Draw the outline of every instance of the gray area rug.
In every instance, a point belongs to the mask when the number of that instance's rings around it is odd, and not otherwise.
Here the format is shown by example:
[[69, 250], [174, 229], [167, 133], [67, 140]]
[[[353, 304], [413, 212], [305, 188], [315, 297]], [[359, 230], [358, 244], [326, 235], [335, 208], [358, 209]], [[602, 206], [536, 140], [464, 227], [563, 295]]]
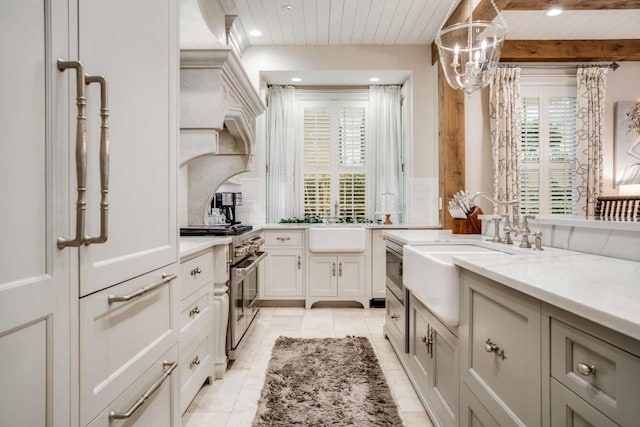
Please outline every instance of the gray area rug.
[[253, 426], [356, 426], [360, 427], [375, 426], [402, 426], [403, 424], [373, 349], [368, 339], [364, 337], [326, 338], [311, 339], [279, 337], [275, 343]]

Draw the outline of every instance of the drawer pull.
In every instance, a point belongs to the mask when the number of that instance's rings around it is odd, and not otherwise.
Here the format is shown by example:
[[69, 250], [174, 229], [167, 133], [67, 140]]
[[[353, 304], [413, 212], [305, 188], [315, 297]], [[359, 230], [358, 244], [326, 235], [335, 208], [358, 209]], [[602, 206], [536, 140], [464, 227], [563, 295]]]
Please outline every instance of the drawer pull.
[[594, 365], [590, 365], [583, 363], [578, 363], [576, 367], [576, 371], [581, 375], [586, 376], [595, 375], [596, 373], [596, 368]]
[[395, 313], [394, 313], [390, 316], [391, 318], [392, 319], [397, 321], [399, 319], [399, 315]]
[[200, 313], [200, 310], [198, 306], [196, 306], [191, 310], [189, 312], [189, 317], [194, 317]]
[[485, 351], [489, 353], [494, 353], [503, 360], [504, 360], [508, 357], [507, 356], [504, 350], [491, 341], [491, 339], [487, 339], [485, 343]]
[[278, 237], [276, 239], [282, 242], [286, 241], [291, 240], [291, 238], [287, 236], [282, 237], [282, 236]]
[[197, 275], [202, 273], [202, 269], [201, 271], [200, 267], [195, 267], [197, 268], [192, 269], [190, 273], [191, 276], [193, 277]]
[[116, 302], [126, 302], [139, 297], [156, 289], [174, 280], [177, 276], [173, 274], [171, 275], [165, 274], [163, 273], [161, 280], [148, 286], [142, 288], [130, 294], [122, 296], [112, 295], [108, 295], [108, 303], [110, 304]]
[[200, 361], [199, 356], [196, 355], [194, 359], [190, 362], [189, 369], [193, 369], [193, 368], [198, 366], [200, 365]]
[[428, 338], [427, 340], [427, 336], [422, 336], [421, 339], [422, 343], [427, 344]]
[[136, 410], [140, 408], [144, 403], [162, 384], [171, 374], [177, 366], [177, 362], [172, 362], [164, 361], [162, 366], [166, 369], [163, 373], [161, 377], [154, 383], [151, 386], [135, 403], [128, 411], [124, 412], [120, 412], [110, 411], [109, 416], [109, 420], [120, 419], [128, 419], [134, 414]]

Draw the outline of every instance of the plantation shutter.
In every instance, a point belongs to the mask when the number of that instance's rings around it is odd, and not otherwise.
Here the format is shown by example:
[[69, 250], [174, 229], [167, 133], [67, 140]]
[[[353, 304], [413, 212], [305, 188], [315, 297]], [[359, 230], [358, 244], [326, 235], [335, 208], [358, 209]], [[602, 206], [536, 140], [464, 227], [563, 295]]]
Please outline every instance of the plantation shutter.
[[331, 134], [331, 123], [330, 108], [325, 106], [317, 106], [313, 107], [304, 107], [304, 162], [305, 166], [322, 166], [326, 167], [330, 166]]
[[367, 110], [364, 102], [342, 101], [335, 100], [316, 103], [309, 102], [304, 105], [304, 169], [303, 173], [304, 203], [304, 216], [316, 216], [324, 218], [334, 215], [333, 204], [338, 202], [339, 208], [338, 216], [360, 221], [366, 220], [367, 204], [366, 195], [366, 130]]
[[520, 180], [520, 212], [523, 214], [540, 214], [540, 121], [539, 98], [533, 97], [522, 97], [521, 143], [521, 154], [522, 158]]
[[548, 115], [549, 119], [548, 185], [549, 191], [549, 214], [574, 214], [576, 210], [575, 196], [576, 180], [575, 162], [576, 158], [576, 97], [551, 97], [549, 101]]
[[304, 176], [304, 216], [312, 216], [325, 217], [330, 210], [331, 198], [330, 190], [331, 174], [322, 174], [306, 173]]
[[[522, 167], [520, 180], [521, 190], [521, 200], [520, 211], [524, 214], [575, 214], [576, 208], [576, 107], [575, 88], [548, 86], [523, 88], [523, 93], [530, 95], [522, 97], [521, 145]], [[557, 96], [559, 92], [562, 96]]]

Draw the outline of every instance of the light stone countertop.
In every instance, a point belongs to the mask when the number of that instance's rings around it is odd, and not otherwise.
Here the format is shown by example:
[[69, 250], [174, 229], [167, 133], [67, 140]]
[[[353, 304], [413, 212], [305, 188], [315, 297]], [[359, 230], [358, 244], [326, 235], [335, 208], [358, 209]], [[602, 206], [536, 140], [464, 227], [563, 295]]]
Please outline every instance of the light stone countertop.
[[232, 241], [231, 237], [223, 236], [200, 236], [194, 237], [180, 237], [179, 242], [179, 254], [181, 259], [198, 252], [205, 250], [214, 246], [228, 244]]
[[636, 339], [640, 341], [640, 262], [629, 261], [615, 258], [547, 247], [541, 252], [488, 242], [479, 235], [452, 235], [450, 231], [410, 230], [399, 230], [384, 233], [385, 237], [406, 244], [418, 246], [448, 243], [463, 244], [474, 244], [512, 253], [497, 253], [493, 256], [466, 254], [455, 255], [453, 262], [459, 266], [550, 304], [605, 326]]
[[306, 229], [314, 227], [361, 227], [369, 229], [439, 229], [442, 227], [437, 224], [395, 224], [387, 225], [376, 223], [334, 223], [332, 224], [326, 223], [273, 223], [271, 224], [254, 225], [254, 229], [261, 229], [265, 230], [276, 229]]

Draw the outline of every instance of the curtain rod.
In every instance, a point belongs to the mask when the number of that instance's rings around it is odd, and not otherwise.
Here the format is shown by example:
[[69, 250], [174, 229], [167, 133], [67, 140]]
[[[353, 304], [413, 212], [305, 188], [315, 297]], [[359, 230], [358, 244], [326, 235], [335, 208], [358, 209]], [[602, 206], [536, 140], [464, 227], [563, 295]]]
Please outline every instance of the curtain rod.
[[576, 65], [562, 64], [526, 64], [522, 65], [514, 64], [500, 64], [499, 67], [505, 67], [512, 68], [516, 67], [525, 68], [553, 68], [557, 69], [586, 68], [600, 67], [605, 68], [609, 68], [614, 71], [621, 66], [614, 60], [611, 64], [580, 64]]

